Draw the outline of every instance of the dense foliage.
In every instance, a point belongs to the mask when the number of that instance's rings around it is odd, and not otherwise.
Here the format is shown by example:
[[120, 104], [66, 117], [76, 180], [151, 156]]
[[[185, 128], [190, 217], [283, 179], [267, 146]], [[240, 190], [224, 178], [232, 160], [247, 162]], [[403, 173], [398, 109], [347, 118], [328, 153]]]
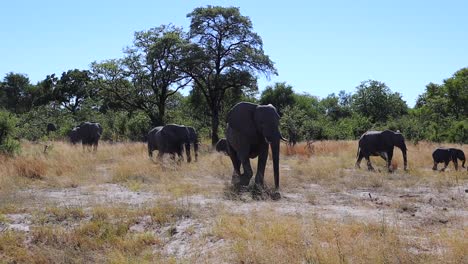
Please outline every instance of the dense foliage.
[[[393, 92], [385, 83], [375, 80], [367, 80], [357, 85], [353, 93], [340, 92], [331, 94], [325, 98], [319, 98], [309, 94], [298, 94], [285, 81], [265, 87], [262, 93], [258, 94], [257, 80], [259, 73], [268, 76], [277, 73], [274, 64], [264, 52], [261, 38], [254, 32], [250, 18], [242, 15], [238, 8], [228, 7], [208, 6], [197, 8], [186, 16], [191, 20], [189, 32], [172, 25], [163, 25], [134, 33], [133, 44], [125, 49], [122, 58], [112, 58], [99, 62], [92, 62], [89, 69], [65, 69], [60, 76], [52, 73], [36, 84], [32, 84], [26, 74], [7, 73], [0, 83], [0, 151], [13, 154], [17, 149], [18, 139], [41, 140], [65, 137], [72, 127], [83, 121], [100, 122], [104, 129], [103, 139], [112, 141], [135, 140], [145, 140], [146, 133], [153, 126], [169, 123], [175, 123], [193, 126], [206, 138], [210, 137], [213, 143], [223, 134], [226, 113], [238, 101], [248, 101], [275, 105], [282, 117], [281, 128], [286, 137], [295, 136], [298, 140], [355, 139], [368, 129], [388, 129], [399, 130], [411, 141], [427, 140], [442, 142], [468, 143], [468, 68], [463, 68], [439, 84], [429, 83], [424, 93], [420, 95], [414, 108], [409, 108], [399, 93]], [[58, 130], [48, 134], [45, 127], [49, 123], [55, 124]]]

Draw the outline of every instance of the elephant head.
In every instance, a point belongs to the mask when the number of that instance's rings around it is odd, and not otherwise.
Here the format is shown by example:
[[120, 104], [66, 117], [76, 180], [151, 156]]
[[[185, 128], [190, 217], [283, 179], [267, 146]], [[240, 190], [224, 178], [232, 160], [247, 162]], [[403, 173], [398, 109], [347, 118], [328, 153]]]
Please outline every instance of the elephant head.
[[456, 159], [458, 159], [462, 161], [462, 168], [465, 168], [465, 162], [466, 160], [464, 152], [462, 150], [455, 148], [450, 148], [450, 152], [452, 160], [456, 161]]
[[285, 140], [282, 136], [279, 129], [279, 122], [280, 118], [275, 107], [270, 104], [268, 105], [258, 105], [254, 111], [254, 115], [253, 122], [258, 134], [262, 136], [266, 142], [270, 145], [272, 153], [274, 175], [275, 185], [276, 188], [279, 188], [279, 158], [280, 140]]
[[407, 170], [407, 148], [405, 142], [404, 136], [399, 132], [393, 132], [392, 139], [392, 141], [393, 145], [401, 149], [403, 156], [404, 166], [404, 170]]
[[68, 134], [69, 139], [72, 144], [77, 144], [81, 139], [79, 135], [79, 127], [74, 127]]

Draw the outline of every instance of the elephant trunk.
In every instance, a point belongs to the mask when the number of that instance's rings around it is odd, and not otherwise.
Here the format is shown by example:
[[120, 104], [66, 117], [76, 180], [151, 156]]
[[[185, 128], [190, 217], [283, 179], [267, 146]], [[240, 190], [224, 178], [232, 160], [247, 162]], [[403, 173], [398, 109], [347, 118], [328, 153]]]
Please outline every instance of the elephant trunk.
[[406, 145], [403, 145], [403, 147], [401, 149], [403, 155], [404, 167], [405, 172], [407, 169], [407, 150]]
[[279, 156], [280, 144], [279, 139], [274, 141], [271, 144], [272, 155], [273, 161], [273, 168], [275, 185], [275, 189], [278, 190], [279, 190]]
[[199, 144], [197, 140], [194, 144], [194, 148], [195, 162], [198, 161], [198, 152]]

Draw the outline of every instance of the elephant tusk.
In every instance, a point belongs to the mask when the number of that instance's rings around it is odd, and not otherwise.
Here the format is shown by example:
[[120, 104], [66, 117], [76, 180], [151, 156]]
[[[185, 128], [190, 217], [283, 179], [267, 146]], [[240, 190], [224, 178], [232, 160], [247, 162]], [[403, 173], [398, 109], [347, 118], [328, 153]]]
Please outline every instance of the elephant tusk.
[[282, 140], [286, 142], [288, 142], [287, 138], [286, 140], [282, 135], [280, 136], [281, 140]]

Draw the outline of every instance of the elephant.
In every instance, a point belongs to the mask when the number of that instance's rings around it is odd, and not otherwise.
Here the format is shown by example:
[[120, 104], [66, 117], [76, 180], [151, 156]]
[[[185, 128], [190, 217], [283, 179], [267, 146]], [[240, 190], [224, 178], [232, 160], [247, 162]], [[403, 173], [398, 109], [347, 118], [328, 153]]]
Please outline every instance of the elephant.
[[288, 145], [294, 147], [297, 143], [298, 137], [297, 133], [294, 129], [290, 128], [287, 129], [288, 133], [289, 141], [288, 140]]
[[83, 122], [78, 126], [72, 129], [72, 130], [69, 134], [70, 141], [74, 144], [78, 143], [80, 141], [82, 142], [83, 148], [88, 147], [93, 147], [93, 151], [97, 151], [98, 143], [103, 131], [102, 127], [99, 123], [87, 122]]
[[189, 132], [189, 140], [191, 144], [193, 144], [195, 159], [195, 163], [198, 159], [198, 154], [199, 142], [198, 135], [194, 127], [187, 126], [187, 128]]
[[185, 147], [187, 158], [187, 162], [191, 162], [190, 145], [190, 133], [188, 128], [184, 126], [174, 124], [170, 124], [163, 127], [158, 131], [156, 133], [154, 137], [155, 141], [155, 145], [159, 151], [158, 156], [159, 160], [162, 160], [164, 154], [168, 153], [172, 155], [172, 159], [175, 159], [175, 154], [179, 155], [179, 162], [182, 158], [183, 144]]
[[46, 130], [47, 134], [47, 135], [51, 132], [56, 131], [57, 129], [55, 125], [51, 123], [48, 123], [47, 126]]
[[215, 148], [217, 152], [221, 152], [227, 155], [228, 155], [228, 151], [227, 147], [228, 149], [227, 140], [224, 138], [223, 138], [219, 140], [216, 144]]
[[150, 159], [153, 155], [153, 151], [158, 149], [156, 142], [156, 133], [160, 131], [163, 127], [164, 126], [158, 126], [153, 128], [148, 132], [147, 139], [148, 152]]
[[433, 159], [434, 163], [433, 170], [437, 170], [437, 167], [438, 163], [445, 163], [445, 167], [440, 170], [444, 171], [447, 167], [450, 161], [453, 161], [455, 168], [455, 170], [458, 170], [458, 164], [457, 159], [461, 160], [462, 162], [462, 168], [465, 168], [465, 162], [466, 160], [464, 152], [462, 150], [455, 148], [436, 148], [432, 154]]
[[[248, 186], [253, 173], [250, 163], [250, 159], [258, 156], [258, 161], [257, 172], [255, 178], [255, 187], [260, 188], [264, 188], [264, 176], [265, 168], [268, 156], [268, 147], [271, 146], [273, 162], [273, 168], [275, 187], [275, 191], [272, 196], [273, 200], [280, 199], [279, 186], [279, 166], [280, 140], [288, 141], [282, 137], [279, 128], [279, 123], [280, 117], [276, 109], [273, 105], [260, 105], [247, 102], [239, 102], [228, 112], [227, 119], [226, 137], [228, 148], [228, 153], [231, 159], [234, 169], [232, 177], [232, 183], [236, 186]], [[242, 165], [244, 174], [240, 174], [240, 166]]]
[[68, 136], [70, 140], [70, 141], [73, 145], [77, 144], [80, 140], [79, 136], [78, 135], [78, 131], [79, 127], [74, 127], [68, 134]]
[[367, 161], [368, 170], [374, 170], [370, 161], [369, 156], [380, 156], [386, 161], [386, 165], [389, 172], [393, 172], [390, 166], [393, 156], [393, 151], [395, 146], [401, 149], [403, 156], [404, 166], [404, 170], [407, 171], [407, 149], [404, 137], [399, 131], [395, 132], [390, 130], [383, 131], [369, 131], [363, 134], [359, 140], [359, 145], [357, 153], [357, 160], [355, 166], [360, 169], [360, 162], [364, 157]]

